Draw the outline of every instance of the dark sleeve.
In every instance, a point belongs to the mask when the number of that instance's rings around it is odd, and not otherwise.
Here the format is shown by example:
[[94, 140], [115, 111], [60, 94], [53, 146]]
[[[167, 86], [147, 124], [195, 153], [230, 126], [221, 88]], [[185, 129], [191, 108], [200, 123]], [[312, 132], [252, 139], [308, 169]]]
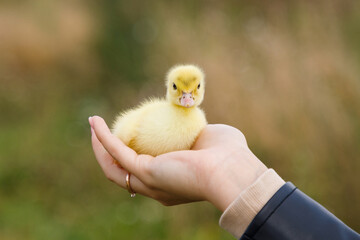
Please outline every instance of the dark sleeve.
[[360, 239], [360, 235], [351, 229], [318, 203], [296, 188], [292, 183], [288, 182], [281, 187], [267, 203], [252, 221], [240, 240], [323, 240], [351, 240]]

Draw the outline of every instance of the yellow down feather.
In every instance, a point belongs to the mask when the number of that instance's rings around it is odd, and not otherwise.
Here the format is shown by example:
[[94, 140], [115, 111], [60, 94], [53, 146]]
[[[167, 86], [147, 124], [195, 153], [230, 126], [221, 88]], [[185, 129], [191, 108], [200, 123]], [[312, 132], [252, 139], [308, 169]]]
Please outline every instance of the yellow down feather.
[[[111, 131], [128, 146], [135, 150], [139, 154], [148, 154], [154, 156], [173, 151], [184, 150], [190, 149], [200, 132], [205, 127], [207, 123], [204, 112], [197, 106], [203, 101], [205, 83], [203, 72], [198, 67], [191, 65], [179, 65], [171, 69], [167, 75], [166, 81], [167, 91], [166, 99], [151, 99], [146, 101], [136, 108], [128, 110], [122, 113], [116, 118]], [[185, 96], [193, 106], [184, 106]], [[182, 102], [181, 98], [184, 98]]]

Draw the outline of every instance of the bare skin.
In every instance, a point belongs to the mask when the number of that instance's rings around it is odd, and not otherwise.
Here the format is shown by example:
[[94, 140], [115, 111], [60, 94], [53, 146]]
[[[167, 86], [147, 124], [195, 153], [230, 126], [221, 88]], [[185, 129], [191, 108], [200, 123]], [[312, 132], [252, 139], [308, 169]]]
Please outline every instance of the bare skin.
[[251, 151], [248, 147], [244, 135], [237, 129], [227, 125], [217, 124], [210, 124], [203, 130], [193, 146], [192, 150], [172, 152], [155, 157], [148, 155], [139, 155], [111, 133], [104, 120], [99, 116], [89, 118], [92, 135], [92, 145], [96, 158], [107, 178], [126, 190], [125, 178], [127, 173], [131, 172], [131, 186], [135, 192], [154, 199], [167, 206], [205, 200], [210, 202], [221, 211], [225, 210], [229, 205], [240, 193], [254, 182], [267, 168]]

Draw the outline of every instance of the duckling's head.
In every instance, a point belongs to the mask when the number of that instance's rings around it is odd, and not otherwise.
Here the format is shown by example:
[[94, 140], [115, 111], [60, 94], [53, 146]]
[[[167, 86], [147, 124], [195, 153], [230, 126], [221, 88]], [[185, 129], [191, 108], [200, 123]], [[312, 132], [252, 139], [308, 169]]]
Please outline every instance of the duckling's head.
[[173, 104], [188, 108], [195, 107], [201, 104], [204, 98], [205, 86], [204, 74], [202, 70], [198, 67], [193, 65], [177, 65], [169, 70], [166, 78], [167, 94], [167, 100], [173, 103]]

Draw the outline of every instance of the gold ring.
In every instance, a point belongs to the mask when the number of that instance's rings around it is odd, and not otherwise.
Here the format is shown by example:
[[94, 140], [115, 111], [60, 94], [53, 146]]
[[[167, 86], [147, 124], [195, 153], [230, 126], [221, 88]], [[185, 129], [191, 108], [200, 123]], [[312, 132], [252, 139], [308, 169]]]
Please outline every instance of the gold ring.
[[131, 187], [130, 183], [130, 179], [131, 175], [130, 173], [127, 173], [126, 177], [125, 181], [126, 179], [126, 185], [127, 189], [130, 194], [131, 197], [135, 197], [136, 195], [136, 194]]

